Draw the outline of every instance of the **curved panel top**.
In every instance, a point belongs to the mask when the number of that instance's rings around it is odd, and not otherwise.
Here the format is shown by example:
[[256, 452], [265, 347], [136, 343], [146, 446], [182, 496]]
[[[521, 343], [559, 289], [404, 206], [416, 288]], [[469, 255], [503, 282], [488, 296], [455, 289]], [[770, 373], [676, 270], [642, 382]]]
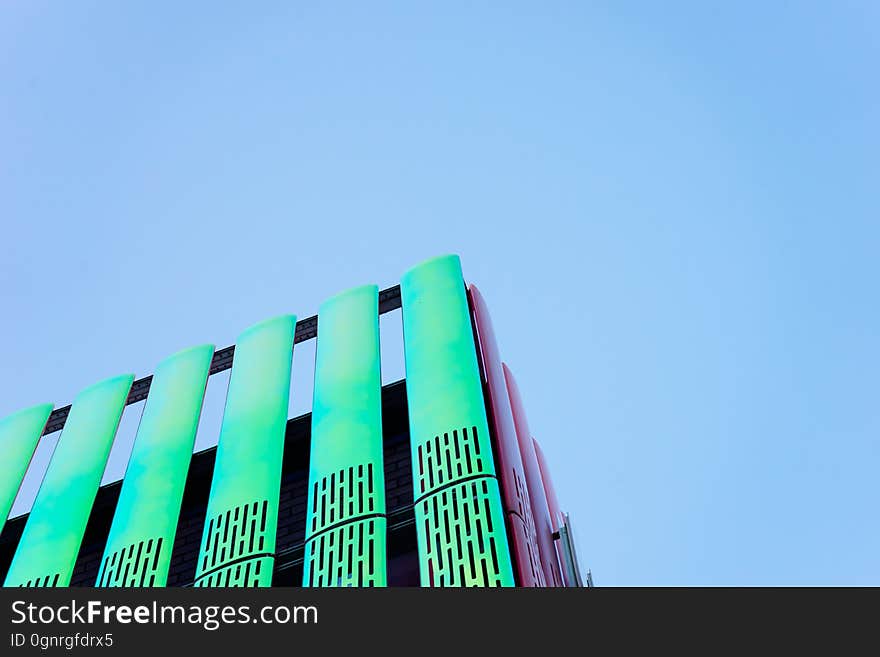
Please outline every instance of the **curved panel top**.
[[493, 456], [473, 324], [458, 256], [443, 256], [428, 261], [408, 271], [400, 281], [415, 507], [421, 585], [426, 586], [513, 586], [515, 582]]
[[0, 419], [0, 528], [1, 530], [13, 504], [26, 471], [53, 408], [53, 404], [40, 404], [16, 412]]
[[92, 467], [91, 476], [98, 470], [96, 484], [100, 484], [100, 480], [134, 377], [133, 373], [108, 378], [83, 389], [75, 398], [34, 504], [34, 512], [56, 495], [67, 497], [77, 495], [80, 490], [73, 484], [77, 474]]
[[[183, 493], [210, 366], [215, 345], [207, 344], [182, 350], [162, 360], [156, 368], [125, 473], [119, 498], [106, 545], [98, 580], [101, 585], [143, 585], [147, 583], [164, 586]], [[137, 550], [137, 559], [127, 549], [136, 544], [147, 544], [143, 554], [145, 564], [141, 562], [141, 548]]]
[[296, 320], [296, 316], [292, 314], [283, 314], [278, 316], [272, 317], [255, 323], [242, 330], [238, 337], [236, 345], [236, 349], [246, 338], [252, 334], [262, 332], [264, 329], [269, 330], [282, 330], [287, 323], [292, 323], [295, 329]]
[[319, 322], [321, 313], [326, 313], [329, 309], [346, 299], [351, 297], [356, 298], [368, 297], [375, 294], [377, 301], [377, 315], [378, 313], [378, 286], [374, 284], [366, 284], [347, 289], [339, 292], [325, 299], [321, 304], [319, 308]]
[[252, 586], [269, 586], [272, 578], [271, 562], [274, 557], [285, 431], [288, 411], [296, 316], [283, 315], [255, 324], [241, 333], [236, 347], [216, 455], [199, 558], [197, 564], [195, 586], [235, 585]]
[[199, 359], [204, 358], [206, 353], [210, 353], [211, 359], [216, 349], [216, 345], [209, 343], [198, 345], [184, 348], [164, 358], [156, 367], [156, 374], [164, 367], [173, 362], [178, 362], [186, 358], [191, 358]]
[[54, 407], [50, 402], [43, 404], [39, 404], [16, 411], [0, 419], [0, 441], [4, 440], [15, 428], [23, 426], [32, 426], [33, 423], [39, 423], [38, 419], [41, 415], [45, 415], [44, 425]]
[[276, 447], [282, 445], [287, 416], [293, 343], [296, 320], [295, 315], [282, 315], [256, 324], [244, 330], [238, 338], [217, 449], [214, 474], [209, 506], [211, 510], [224, 510], [250, 501], [253, 486], [265, 488], [264, 477], [274, 480], [280, 476], [280, 453], [275, 455]]
[[381, 379], [379, 345], [378, 300], [378, 286], [367, 285], [345, 291], [324, 301], [319, 310], [312, 420], [311, 468], [317, 472], [326, 473], [352, 463], [374, 462], [382, 465], [381, 402]]
[[309, 477], [303, 576], [303, 586], [383, 586], [387, 583], [384, 486], [378, 305], [378, 286], [366, 285], [345, 291], [326, 300], [319, 309], [309, 465]]
[[[413, 443], [467, 427], [476, 426], [477, 438], [489, 455], [488, 427], [473, 332], [459, 256], [450, 255], [433, 258], [407, 271], [401, 280], [401, 291], [408, 402]], [[485, 458], [481, 470], [482, 474], [494, 475], [494, 465], [491, 458]]]
[[75, 411], [77, 406], [78, 401], [81, 409], [83, 406], [83, 400], [87, 398], [92, 402], [100, 396], [109, 396], [115, 398], [126, 385], [129, 389], [134, 380], [134, 374], [123, 374], [106, 378], [95, 383], [81, 390], [74, 399], [68, 419], [68, 421]]
[[68, 586], [91, 510], [134, 376], [129, 374], [106, 379], [85, 389], [77, 395], [39, 490], [8, 573], [5, 585], [33, 584]]
[[[134, 450], [146, 449], [153, 441], [163, 442], [163, 436], [169, 433], [179, 434], [181, 422], [188, 423], [193, 418], [174, 410], [186, 402], [191, 402], [194, 394], [197, 398], [196, 417], [197, 421], [208, 373], [215, 348], [213, 344], [206, 344], [181, 350], [163, 359], [156, 367], [151, 384], [150, 390], [138, 428]], [[203, 369], [204, 379], [201, 386], [191, 390], [186, 384], [194, 375], [198, 380]], [[130, 475], [127, 469], [125, 476], [127, 479]], [[130, 456], [129, 469], [133, 465]], [[186, 396], [187, 400], [182, 400], [180, 396]], [[143, 443], [139, 448], [138, 442]]]

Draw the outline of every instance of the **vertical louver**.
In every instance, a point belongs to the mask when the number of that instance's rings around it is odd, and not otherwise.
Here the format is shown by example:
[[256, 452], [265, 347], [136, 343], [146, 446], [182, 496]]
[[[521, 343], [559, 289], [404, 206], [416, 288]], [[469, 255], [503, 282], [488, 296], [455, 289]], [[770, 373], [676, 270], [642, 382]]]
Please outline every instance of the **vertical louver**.
[[563, 585], [552, 534], [553, 530], [548, 502], [544, 488], [533, 440], [530, 431], [518, 386], [510, 370], [504, 364], [503, 368], [509, 395], [527, 486], [536, 530], [539, 552], [547, 586], [559, 586]]
[[[63, 430], [29, 516], [8, 524], [0, 551], [13, 557], [4, 581], [7, 586], [61, 586], [93, 583], [102, 587], [164, 586], [169, 582], [201, 586], [269, 586], [273, 583], [319, 587], [376, 587], [417, 583], [434, 587], [560, 586], [575, 569], [556, 552], [553, 530], [565, 530], [542, 454], [530, 433], [517, 386], [501, 357], [486, 303], [476, 286], [466, 287], [457, 255], [428, 260], [405, 273], [400, 284], [381, 291], [374, 285], [356, 287], [325, 300], [315, 317], [280, 316], [247, 328], [234, 345], [216, 351], [211, 344], [184, 350], [160, 362], [152, 376], [110, 378], [81, 392], [70, 407], [35, 406], [0, 420], [0, 530], [14, 501], [42, 433]], [[92, 510], [124, 406], [145, 400], [144, 408], [121, 487], [107, 487]], [[192, 455], [209, 375], [232, 368], [216, 450]], [[312, 416], [288, 420], [294, 343], [317, 338]], [[406, 380], [382, 389], [379, 316], [401, 308]], [[106, 542], [96, 532], [110, 524]], [[303, 474], [308, 453], [308, 482]]]
[[514, 580], [498, 483], [496, 478], [473, 331], [459, 259], [454, 256], [434, 258], [406, 272], [401, 282], [407, 388], [413, 467], [415, 511], [422, 586], [514, 586]]
[[42, 404], [15, 413], [0, 420], [0, 531], [1, 531], [15, 499], [30, 461], [53, 407], [52, 404]]
[[510, 533], [519, 586], [538, 587], [546, 586], [539, 554], [535, 525], [513, 418], [500, 355], [487, 305], [476, 286], [469, 285], [469, 295], [471, 300], [485, 375], [490, 420], [494, 427], [496, 442], [497, 466], [501, 476], [502, 500]]
[[386, 527], [383, 466], [378, 304], [378, 287], [365, 285], [329, 299], [321, 306], [318, 317], [319, 332], [316, 357], [303, 585], [308, 586], [385, 586], [387, 582], [386, 567]]
[[68, 586], [93, 504], [133, 379], [130, 374], [105, 380], [82, 391], [75, 399], [29, 516], [5, 581], [5, 586]]
[[213, 345], [203, 345], [170, 356], [157, 366], [132, 450], [103, 557], [97, 582], [97, 586], [165, 586], [187, 474], [196, 433], [210, 365], [214, 351]]
[[289, 397], [293, 339], [296, 320], [291, 314], [257, 324], [244, 332], [236, 345], [225, 410], [222, 423], [195, 582], [195, 586], [271, 586], [275, 545], [284, 439]]

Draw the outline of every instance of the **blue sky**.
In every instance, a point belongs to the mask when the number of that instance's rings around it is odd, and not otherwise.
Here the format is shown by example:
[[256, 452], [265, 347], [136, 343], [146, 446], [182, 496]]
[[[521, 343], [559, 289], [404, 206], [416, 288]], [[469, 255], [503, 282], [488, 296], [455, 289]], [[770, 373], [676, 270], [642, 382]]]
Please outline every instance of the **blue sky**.
[[[311, 316], [325, 297], [357, 284], [393, 285], [407, 268], [430, 256], [455, 251], [490, 305], [503, 355], [518, 376], [533, 431], [545, 449], [563, 503], [577, 524], [583, 560], [601, 585], [879, 584], [880, 324], [876, 287], [880, 276], [880, 85], [880, 11], [875, 3], [394, 3], [260, 3], [56, 3], [16, 0], [0, 7], [0, 294], [0, 416], [37, 402], [67, 403], [85, 386], [118, 372], [146, 375], [166, 354], [200, 342], [229, 345], [247, 325], [284, 311]], [[313, 346], [295, 350], [292, 414], [309, 409]], [[382, 320], [384, 380], [402, 377], [398, 312]], [[121, 476], [141, 405], [128, 407], [104, 481]], [[198, 446], [215, 440], [226, 378], [212, 377]], [[24, 489], [33, 491], [57, 433], [41, 446]]]

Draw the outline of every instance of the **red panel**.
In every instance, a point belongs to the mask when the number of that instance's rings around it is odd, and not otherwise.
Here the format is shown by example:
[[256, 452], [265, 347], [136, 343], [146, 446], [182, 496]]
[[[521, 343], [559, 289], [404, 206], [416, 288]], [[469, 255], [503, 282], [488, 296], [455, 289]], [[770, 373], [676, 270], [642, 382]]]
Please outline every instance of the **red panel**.
[[503, 363], [503, 369], [509, 395], [515, 427], [534, 518], [541, 561], [548, 586], [563, 586], [555, 545], [552, 537], [553, 531], [549, 506], [541, 474], [540, 467], [519, 390], [515, 380], [507, 365]]
[[[547, 498], [551, 522], [551, 528], [555, 532], [562, 526], [564, 522], [560, 507], [545, 456], [537, 440], [532, 438], [538, 462], [544, 490]], [[563, 555], [561, 549], [560, 541], [554, 541], [555, 552], [559, 563], [563, 563]], [[563, 580], [565, 580], [565, 571], [560, 568], [560, 572]]]
[[539, 443], [533, 438], [534, 445], [545, 492], [546, 493], [551, 519], [551, 526], [554, 532], [562, 526], [563, 522], [561, 510], [546, 460]]
[[497, 471], [503, 496], [503, 505], [511, 539], [511, 547], [517, 572], [518, 586], [545, 586], [544, 574], [540, 560], [535, 528], [522, 460], [498, 347], [486, 303], [476, 286], [470, 284], [468, 291], [478, 333], [478, 341], [487, 383], [487, 393], [490, 423], [493, 427], [496, 440]]

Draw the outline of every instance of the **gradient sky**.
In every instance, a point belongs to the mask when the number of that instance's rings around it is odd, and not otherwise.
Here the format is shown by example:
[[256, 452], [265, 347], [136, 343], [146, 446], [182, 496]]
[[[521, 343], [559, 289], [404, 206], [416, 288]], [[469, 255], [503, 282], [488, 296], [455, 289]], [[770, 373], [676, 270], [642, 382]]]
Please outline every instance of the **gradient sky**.
[[[577, 527], [582, 560], [600, 585], [880, 584], [880, 402], [880, 313], [877, 289], [880, 278], [880, 12], [876, 3], [416, 3], [286, 3], [54, 2], [8, 0], [0, 5], [0, 364], [0, 416], [39, 402], [68, 403], [82, 387], [117, 373], [148, 374], [165, 355], [204, 341], [226, 347], [246, 326], [279, 313], [314, 314], [323, 298], [356, 284], [393, 285], [407, 268], [434, 254], [460, 253], [467, 280], [478, 283], [490, 305], [503, 355], [519, 379], [533, 432], [545, 448], [561, 498]], [[314, 342], [295, 351], [292, 414], [309, 411]], [[399, 312], [382, 318], [384, 380], [402, 377]], [[126, 410], [104, 481], [122, 476], [142, 403]], [[227, 376], [212, 377], [197, 446], [215, 442]], [[58, 433], [41, 445], [13, 515], [25, 511]]]

